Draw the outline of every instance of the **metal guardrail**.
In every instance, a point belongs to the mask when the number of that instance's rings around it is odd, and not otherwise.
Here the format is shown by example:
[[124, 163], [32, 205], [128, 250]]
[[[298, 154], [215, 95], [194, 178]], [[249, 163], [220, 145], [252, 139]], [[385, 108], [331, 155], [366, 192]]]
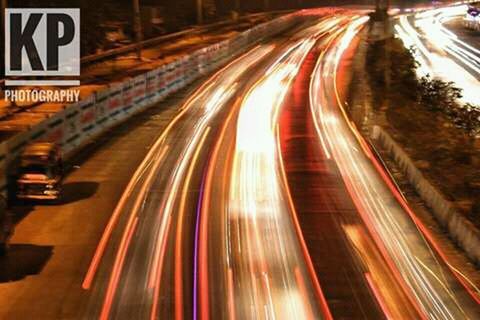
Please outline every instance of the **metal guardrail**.
[[[123, 46], [119, 48], [113, 49], [81, 58], [81, 63], [86, 64], [99, 61], [124, 54], [132, 52], [140, 48], [146, 48], [154, 46], [160, 43], [180, 37], [188, 34], [197, 33], [197, 34], [210, 29], [227, 25], [233, 22], [233, 20], [225, 20], [210, 24], [201, 26], [197, 26], [174, 33], [169, 34], [150, 39], [145, 40], [139, 43]], [[258, 17], [292, 12], [292, 10], [281, 10], [277, 11], [265, 12], [241, 16], [238, 21], [246, 20]]]
[[[129, 53], [135, 51], [139, 48], [145, 48], [152, 47], [161, 43], [184, 36], [185, 35], [194, 33], [198, 34], [212, 28], [224, 26], [233, 22], [233, 20], [224, 20], [217, 22], [201, 26], [197, 26], [173, 33], [145, 40], [139, 43], [132, 44], [90, 55], [81, 58], [81, 65], [86, 65]], [[276, 11], [273, 11], [251, 14], [240, 16], [237, 22], [259, 17], [271, 15], [285, 14], [295, 11], [293, 10], [280, 10]], [[0, 87], [3, 88], [5, 84], [5, 79], [0, 79]]]
[[99, 61], [120, 55], [135, 51], [139, 48], [143, 48], [147, 47], [170, 40], [174, 39], [193, 32], [197, 33], [199, 32], [198, 28], [190, 28], [182, 31], [142, 41], [143, 42], [128, 45], [113, 49], [90, 55], [81, 58], [81, 64], [86, 64]]
[[[200, 29], [201, 28], [196, 27], [183, 30], [178, 32], [160, 36], [155, 38], [145, 40], [139, 43], [132, 44], [113, 49], [90, 55], [80, 58], [81, 65], [87, 65], [91, 63], [99, 62], [106, 59], [129, 53], [134, 51], [139, 48], [145, 48], [153, 46], [157, 44], [181, 37], [187, 34], [195, 33], [199, 33], [208, 27], [206, 26]], [[0, 79], [0, 87], [3, 87], [5, 83], [5, 79]]]

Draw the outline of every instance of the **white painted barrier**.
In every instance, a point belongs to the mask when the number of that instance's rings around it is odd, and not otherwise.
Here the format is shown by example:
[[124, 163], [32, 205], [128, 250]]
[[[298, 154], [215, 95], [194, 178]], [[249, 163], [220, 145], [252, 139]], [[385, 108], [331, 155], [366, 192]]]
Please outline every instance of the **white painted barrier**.
[[64, 123], [65, 121], [65, 112], [60, 112], [46, 120], [46, 131], [44, 135], [41, 139], [44, 140], [54, 142], [62, 148], [64, 143], [65, 135], [65, 130], [66, 128]]
[[81, 135], [85, 137], [90, 137], [92, 136], [101, 129], [96, 125], [96, 108], [94, 96], [92, 96], [79, 102], [77, 105], [80, 115], [79, 122]]
[[127, 86], [131, 83], [115, 83], [110, 86], [109, 91], [108, 99], [106, 101], [106, 110], [109, 118], [108, 125], [109, 128], [111, 126], [122, 119], [121, 115], [122, 109], [124, 105], [124, 97], [123, 93], [126, 85]]
[[[80, 104], [74, 104], [69, 106], [65, 112], [64, 127], [64, 138], [62, 146], [62, 149], [64, 153], [68, 154], [80, 146], [82, 133], [79, 124], [81, 115]], [[100, 116], [96, 120], [96, 125], [98, 128], [102, 128], [99, 122]], [[97, 108], [98, 105], [94, 106]]]

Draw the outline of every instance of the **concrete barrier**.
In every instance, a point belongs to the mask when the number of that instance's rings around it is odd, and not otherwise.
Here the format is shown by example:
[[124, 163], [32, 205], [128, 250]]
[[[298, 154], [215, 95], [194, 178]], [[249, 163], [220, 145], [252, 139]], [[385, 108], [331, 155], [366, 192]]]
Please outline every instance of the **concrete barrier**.
[[299, 15], [289, 14], [264, 23], [244, 32], [240, 33], [233, 38], [199, 49], [137, 76], [128, 78], [120, 82], [111, 83], [107, 86], [88, 95], [77, 103], [61, 107], [62, 112], [52, 113], [25, 115], [35, 117], [36, 124], [24, 131], [19, 132], [0, 144], [0, 190], [5, 196], [16, 170], [16, 164], [19, 154], [28, 143], [36, 141], [44, 141], [55, 142], [60, 146], [65, 158], [69, 157], [86, 144], [110, 128], [123, 122], [135, 114], [144, 110], [149, 106], [162, 100], [168, 96], [224, 64], [235, 55], [239, 54], [266, 37], [277, 34], [291, 26], [297, 21]]
[[480, 31], [480, 17], [478, 16], [474, 17], [470, 15], [467, 13], [464, 17], [463, 22], [465, 27], [478, 31]]
[[472, 223], [456, 210], [451, 202], [445, 199], [441, 192], [428, 181], [421, 172], [414, 164], [412, 160], [405, 152], [393, 139], [388, 133], [379, 126], [374, 126], [371, 136], [383, 149], [387, 151], [425, 203], [431, 210], [435, 218], [444, 229], [448, 231], [449, 236], [453, 239], [458, 246], [462, 248], [470, 259], [479, 266], [480, 264], [480, 232]]

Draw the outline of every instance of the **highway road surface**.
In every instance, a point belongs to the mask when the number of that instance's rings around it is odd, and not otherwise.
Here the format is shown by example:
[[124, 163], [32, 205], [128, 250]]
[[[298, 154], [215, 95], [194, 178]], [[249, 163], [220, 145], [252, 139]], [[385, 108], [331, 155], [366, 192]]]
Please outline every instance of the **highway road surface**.
[[[315, 49], [310, 52], [301, 68], [282, 109], [280, 116], [280, 143], [287, 180], [303, 234], [317, 274], [334, 317], [340, 319], [375, 319], [394, 318], [419, 318], [414, 307], [403, 292], [375, 244], [361, 218], [348, 192], [336, 165], [323, 151], [315, 127], [310, 108], [310, 81], [317, 59], [324, 54], [328, 45], [340, 34], [336, 32], [335, 36], [326, 37], [323, 41], [319, 41]], [[349, 89], [345, 86], [347, 81], [338, 81], [342, 90]], [[351, 46], [351, 54], [355, 54], [355, 46]], [[348, 69], [348, 65], [341, 68]]]
[[[86, 271], [81, 285], [85, 298], [77, 306], [77, 317], [87, 319], [210, 319], [476, 319], [480, 317], [479, 296], [449, 266], [389, 178], [343, 109], [342, 91], [347, 83], [344, 77], [347, 67], [341, 60], [346, 51], [352, 50], [355, 36], [368, 20], [362, 13], [353, 11], [332, 12], [325, 9], [322, 15], [312, 16], [304, 11], [304, 22], [292, 30], [250, 48], [219, 70], [188, 96], [172, 120], [161, 128], [156, 138], [150, 138], [147, 154], [139, 159], [121, 196], [111, 208], [112, 213], [85, 269], [81, 266], [76, 272]], [[87, 215], [97, 210], [86, 203]], [[120, 160], [106, 160], [105, 167]], [[132, 145], [143, 141], [126, 140]]]
[[311, 84], [311, 108], [318, 136], [321, 141], [325, 155], [335, 161], [349, 193], [361, 217], [388, 264], [421, 316], [428, 319], [477, 319], [480, 315], [478, 292], [473, 292], [460, 276], [451, 270], [442, 258], [441, 252], [435, 252], [435, 246], [426, 239], [426, 233], [402, 196], [391, 182], [365, 140], [361, 136], [353, 123], [348, 119], [337, 89], [337, 72], [341, 56], [352, 40], [361, 21], [358, 20], [350, 24], [343, 37], [338, 41], [338, 45], [327, 52], [323, 59], [319, 59]]
[[[344, 255], [340, 260], [323, 257], [327, 268], [347, 269], [349, 273], [337, 276], [347, 297], [355, 297], [350, 316], [356, 318], [420, 318], [443, 319], [474, 318], [478, 316], [476, 296], [467, 289], [430, 247], [403, 198], [390, 185], [366, 143], [345, 116], [337, 88], [337, 71], [342, 54], [361, 27], [368, 21], [366, 17], [344, 14], [323, 19], [284, 38], [260, 44], [224, 67], [191, 96], [180, 113], [163, 133], [137, 170], [114, 212], [96, 252], [84, 282], [84, 288], [92, 291], [92, 301], [87, 310], [87, 317], [114, 318], [156, 318], [162, 316], [204, 318], [331, 318], [342, 313], [340, 306], [331, 310], [337, 290], [330, 283], [328, 292], [322, 289], [322, 281], [330, 281], [319, 263], [314, 264], [299, 223], [295, 203], [291, 193], [284, 162], [292, 159], [281, 152], [279, 115], [288, 95], [302, 95], [291, 88], [312, 49], [321, 50], [309, 86], [308, 98], [317, 141], [316, 148], [322, 155], [330, 179], [336, 177], [337, 192], [351, 208], [341, 222], [323, 222], [317, 232], [335, 227], [331, 232], [342, 241]], [[336, 197], [326, 197], [323, 205], [332, 207]], [[345, 289], [354, 280], [355, 288]]]
[[[259, 45], [230, 63], [205, 83], [189, 100], [152, 148], [142, 164], [138, 168], [112, 216], [98, 247], [83, 285], [86, 290], [92, 290], [92, 302], [87, 309], [86, 317], [98, 316], [104, 319], [111, 317], [156, 317], [160, 315], [174, 315], [179, 318], [186, 316], [208, 315], [211, 310], [208, 298], [227, 301], [224, 297], [225, 292], [208, 291], [208, 273], [217, 269], [206, 260], [209, 243], [205, 226], [215, 212], [206, 210], [209, 199], [204, 200], [205, 204], [198, 207], [197, 203], [210, 194], [210, 175], [208, 168], [203, 175], [204, 161], [198, 161], [215, 155], [214, 141], [222, 134], [221, 126], [235, 104], [236, 98], [244, 94], [246, 84], [254, 80], [253, 74], [262, 75], [272, 73], [276, 85], [294, 77], [295, 69], [315, 42], [313, 37], [326, 27], [322, 24], [306, 29], [295, 36]], [[272, 274], [278, 278], [270, 287], [267, 273], [261, 277], [263, 291], [257, 293], [248, 289], [244, 290], [245, 300], [243, 308], [238, 304], [239, 316], [263, 312], [274, 315], [286, 310], [297, 313], [297, 309], [318, 317], [329, 312], [318, 284], [297, 243], [291, 250], [294, 263], [286, 261], [284, 268], [295, 266], [296, 270], [293, 274], [287, 269], [282, 270], [278, 259], [288, 258], [280, 251], [268, 259], [271, 266], [276, 268]], [[253, 247], [252, 258], [248, 255], [240, 255], [239, 259], [250, 268], [257, 269], [263, 263]], [[257, 294], [264, 299], [251, 306], [249, 294]], [[285, 302], [276, 301], [273, 306], [271, 292], [279, 296], [285, 295]], [[249, 268], [240, 273], [233, 274], [234, 278], [248, 277]], [[295, 295], [296, 301], [289, 305], [288, 294]], [[218, 272], [212, 282], [222, 284]], [[282, 284], [285, 280], [289, 282], [287, 291], [282, 290]], [[220, 262], [226, 267], [220, 256], [213, 256], [215, 262]], [[290, 229], [289, 234], [292, 240], [298, 237]], [[224, 238], [214, 239], [217, 245], [223, 242]], [[216, 303], [216, 307], [221, 311], [223, 305]], [[222, 199], [217, 197], [215, 203], [221, 203]], [[277, 106], [283, 101], [279, 95]], [[287, 82], [284, 86], [284, 94], [288, 88]], [[251, 283], [252, 288], [259, 284]]]

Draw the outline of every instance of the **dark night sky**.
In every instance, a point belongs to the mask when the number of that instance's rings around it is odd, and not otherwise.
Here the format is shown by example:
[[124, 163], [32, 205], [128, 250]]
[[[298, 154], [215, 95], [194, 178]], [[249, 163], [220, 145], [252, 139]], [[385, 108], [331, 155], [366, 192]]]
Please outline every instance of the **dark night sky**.
[[[132, 0], [7, 0], [8, 7], [72, 7], [81, 9], [82, 54], [93, 53], [97, 48], [101, 47], [105, 32], [101, 25], [104, 21], [122, 21], [126, 23], [125, 32], [131, 35], [132, 8]], [[173, 32], [185, 26], [196, 23], [196, 0], [139, 0], [141, 6], [158, 6], [162, 8], [166, 32]], [[268, 0], [270, 4], [269, 10], [290, 9], [305, 7], [327, 6], [353, 4], [374, 4], [374, 0]], [[203, 0], [206, 7], [212, 8], [212, 3], [216, 10], [205, 10], [206, 22], [220, 19], [228, 14], [234, 7], [235, 0]], [[264, 11], [263, 6], [264, 0], [239, 0], [242, 12], [251, 12]], [[401, 0], [403, 4], [410, 3], [418, 3], [422, 1]], [[215, 15], [208, 16], [207, 12], [216, 12]], [[393, 4], [400, 0], [391, 0]]]

